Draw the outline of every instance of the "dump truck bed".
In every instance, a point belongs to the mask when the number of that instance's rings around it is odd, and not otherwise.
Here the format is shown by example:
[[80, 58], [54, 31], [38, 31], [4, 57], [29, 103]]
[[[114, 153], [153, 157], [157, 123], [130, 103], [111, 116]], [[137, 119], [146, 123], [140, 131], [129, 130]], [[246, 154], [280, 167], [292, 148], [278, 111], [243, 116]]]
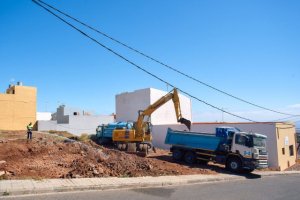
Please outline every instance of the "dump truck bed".
[[169, 127], [165, 140], [165, 144], [168, 144], [174, 146], [179, 146], [187, 148], [196, 149], [201, 149], [205, 150], [216, 151], [218, 148], [221, 141], [223, 139], [212, 134], [206, 133], [191, 132], [183, 131], [173, 130]]

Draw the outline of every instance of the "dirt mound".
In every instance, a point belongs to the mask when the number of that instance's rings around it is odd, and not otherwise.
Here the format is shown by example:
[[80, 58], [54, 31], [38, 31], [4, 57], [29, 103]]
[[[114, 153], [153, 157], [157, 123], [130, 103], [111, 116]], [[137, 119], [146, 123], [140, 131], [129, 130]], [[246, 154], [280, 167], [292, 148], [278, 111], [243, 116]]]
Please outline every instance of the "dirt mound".
[[6, 172], [1, 178], [12, 179], [17, 179], [32, 178], [36, 179], [47, 178], [68, 178], [91, 177], [110, 177], [108, 176], [119, 177], [150, 176], [191, 174], [215, 174], [216, 172], [208, 168], [201, 168], [201, 166], [187, 166], [172, 162], [171, 155], [168, 155], [168, 151], [160, 150], [155, 154], [153, 154], [146, 158], [138, 156], [134, 154], [130, 154], [113, 149], [100, 146], [92, 142], [83, 143], [44, 133], [34, 133], [34, 139], [31, 141], [26, 141], [24, 132], [14, 132], [8, 137], [3, 137], [11, 132], [1, 133], [0, 140], [5, 142], [0, 143], [0, 161], [7, 161], [0, 164], [0, 172]]

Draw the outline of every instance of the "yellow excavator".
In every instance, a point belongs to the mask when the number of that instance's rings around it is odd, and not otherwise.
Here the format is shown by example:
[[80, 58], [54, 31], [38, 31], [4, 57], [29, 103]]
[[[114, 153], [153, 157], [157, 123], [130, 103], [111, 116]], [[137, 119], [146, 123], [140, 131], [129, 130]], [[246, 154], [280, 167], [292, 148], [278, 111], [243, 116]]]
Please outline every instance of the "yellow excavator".
[[[170, 92], [162, 97], [155, 102], [144, 110], [140, 110], [138, 113], [138, 117], [137, 121], [133, 123], [133, 126], [127, 126], [126, 128], [118, 129], [117, 128], [113, 130], [112, 139], [117, 146], [119, 150], [123, 150], [129, 152], [139, 152], [143, 155], [146, 156], [151, 148], [155, 151], [155, 149], [152, 144], [151, 124], [149, 121], [150, 115], [160, 107], [172, 99], [174, 105], [177, 121], [181, 123], [186, 125], [189, 130], [191, 126], [191, 121], [184, 118], [183, 119], [180, 106], [180, 102], [177, 89], [175, 88]], [[143, 121], [146, 116], [148, 117], [148, 121]]]

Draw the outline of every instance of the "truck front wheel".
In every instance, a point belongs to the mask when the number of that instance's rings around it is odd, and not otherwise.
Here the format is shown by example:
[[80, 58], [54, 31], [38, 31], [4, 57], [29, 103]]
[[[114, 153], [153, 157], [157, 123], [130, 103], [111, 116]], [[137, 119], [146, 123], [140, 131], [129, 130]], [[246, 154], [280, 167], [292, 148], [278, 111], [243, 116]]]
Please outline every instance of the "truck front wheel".
[[236, 172], [235, 173], [240, 171], [241, 169], [241, 162], [239, 158], [232, 157], [231, 159], [230, 157], [226, 164], [226, 168], [232, 172]]
[[194, 164], [196, 160], [196, 156], [194, 152], [190, 151], [189, 151], [185, 153], [184, 158], [185, 162], [189, 164]]

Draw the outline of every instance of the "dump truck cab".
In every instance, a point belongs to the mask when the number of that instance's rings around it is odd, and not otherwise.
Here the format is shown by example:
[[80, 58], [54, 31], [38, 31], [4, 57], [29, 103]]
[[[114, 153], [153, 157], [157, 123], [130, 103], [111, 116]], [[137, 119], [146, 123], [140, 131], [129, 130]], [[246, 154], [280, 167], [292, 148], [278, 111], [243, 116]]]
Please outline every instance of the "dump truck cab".
[[[229, 155], [233, 157], [238, 157], [242, 168], [250, 170], [261, 168], [265, 168], [268, 167], [268, 155], [266, 147], [266, 141], [267, 137], [264, 135], [255, 133], [237, 132], [238, 133], [234, 133], [230, 150], [231, 155], [230, 153]], [[236, 163], [228, 162], [230, 163], [226, 163], [227, 168], [231, 169], [233, 168], [234, 169], [239, 166], [227, 166], [230, 165], [236, 165]]]

